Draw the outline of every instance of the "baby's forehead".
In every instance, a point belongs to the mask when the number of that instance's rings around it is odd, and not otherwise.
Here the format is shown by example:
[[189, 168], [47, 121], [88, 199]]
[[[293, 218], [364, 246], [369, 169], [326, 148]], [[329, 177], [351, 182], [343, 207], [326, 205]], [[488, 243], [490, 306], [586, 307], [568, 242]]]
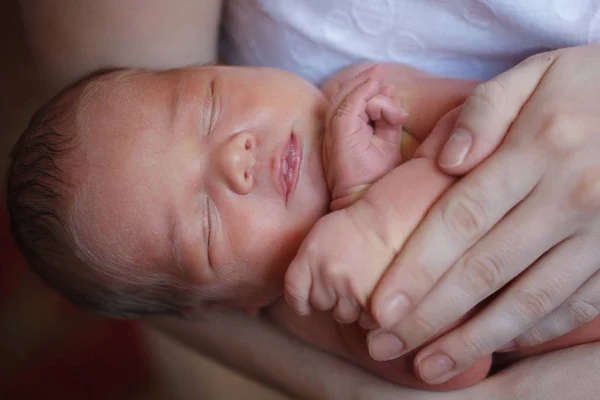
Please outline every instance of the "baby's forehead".
[[144, 83], [151, 85], [159, 76], [159, 72], [131, 69], [124, 69], [93, 77], [82, 86], [81, 93], [78, 98], [77, 105], [81, 110], [85, 110], [89, 105], [110, 101], [122, 101], [132, 97], [144, 91], [145, 87]]
[[75, 129], [84, 141], [90, 141], [94, 143], [99, 140], [119, 140], [132, 135], [136, 130], [143, 129], [147, 126], [164, 124], [170, 101], [169, 97], [172, 92], [171, 88], [174, 81], [162, 79], [158, 73], [146, 71], [127, 70], [113, 73], [108, 76], [102, 76], [92, 80], [83, 87], [74, 105]]

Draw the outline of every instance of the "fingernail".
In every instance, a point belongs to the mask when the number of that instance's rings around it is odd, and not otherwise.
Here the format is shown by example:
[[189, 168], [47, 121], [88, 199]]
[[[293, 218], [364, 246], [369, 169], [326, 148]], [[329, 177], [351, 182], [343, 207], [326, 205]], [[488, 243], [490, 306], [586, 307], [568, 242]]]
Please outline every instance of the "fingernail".
[[379, 323], [382, 328], [389, 329], [402, 319], [408, 309], [409, 305], [409, 301], [406, 295], [400, 293], [396, 293], [389, 296], [385, 302], [381, 313], [379, 316]]
[[500, 352], [506, 352], [511, 351], [517, 348], [518, 346], [516, 339], [509, 342], [500, 348], [495, 351]]
[[449, 357], [440, 353], [436, 353], [427, 357], [418, 364], [418, 369], [420, 377], [426, 382], [430, 384], [439, 384], [445, 382], [454, 375], [451, 372], [455, 365], [454, 361]]
[[371, 315], [366, 312], [362, 311], [359, 317], [358, 323], [360, 327], [366, 330], [370, 330], [374, 329], [378, 327], [378, 325], [371, 316]]
[[361, 76], [366, 75], [372, 72], [378, 65], [379, 64], [375, 64], [371, 66], [362, 70], [355, 74], [354, 78]]
[[439, 159], [439, 165], [442, 167], [453, 167], [462, 164], [466, 157], [472, 145], [472, 135], [467, 130], [460, 128], [456, 129], [442, 149]]
[[399, 357], [402, 353], [404, 346], [403, 342], [399, 340], [396, 336], [390, 333], [380, 333], [369, 339], [368, 344], [369, 352], [372, 358], [377, 361], [387, 361]]

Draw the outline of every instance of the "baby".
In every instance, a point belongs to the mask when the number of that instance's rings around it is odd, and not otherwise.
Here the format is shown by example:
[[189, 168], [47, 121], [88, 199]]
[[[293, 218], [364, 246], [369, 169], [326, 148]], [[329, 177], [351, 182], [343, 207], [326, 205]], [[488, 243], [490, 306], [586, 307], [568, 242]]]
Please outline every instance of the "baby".
[[[289, 73], [271, 69], [210, 66], [161, 72], [120, 70], [89, 77], [62, 92], [36, 113], [29, 126], [15, 146], [8, 176], [7, 201], [14, 235], [28, 262], [42, 277], [79, 306], [113, 317], [135, 317], [160, 314], [186, 314], [197, 308], [227, 307], [257, 309], [282, 296], [285, 270], [315, 222], [329, 212], [331, 198], [323, 165], [323, 139], [329, 104], [320, 89]], [[370, 183], [402, 161], [398, 141], [406, 114], [392, 103], [390, 88], [380, 85], [372, 69], [358, 77], [359, 91], [353, 97], [369, 105], [363, 114], [376, 121], [375, 150], [386, 151], [385, 157], [370, 157], [376, 172], [350, 181], [330, 182], [337, 187], [336, 196], [349, 204], [360, 194], [361, 185]], [[338, 100], [346, 105], [346, 95]], [[327, 147], [336, 145], [328, 138]], [[328, 177], [334, 176], [328, 167]]]
[[[317, 88], [292, 74], [272, 69], [211, 66], [162, 72], [120, 70], [89, 77], [62, 92], [34, 115], [29, 127], [16, 144], [8, 177], [7, 197], [12, 229], [26, 259], [46, 280], [79, 305], [113, 317], [134, 317], [161, 314], [182, 314], [199, 307], [261, 308], [282, 295], [285, 270], [315, 222], [329, 212], [331, 198], [323, 165], [323, 139], [329, 103]], [[362, 87], [375, 93], [357, 93], [370, 98], [366, 118], [378, 121], [371, 153], [354, 152], [375, 167], [351, 181], [334, 182], [334, 201], [350, 203], [359, 193], [360, 186], [375, 181], [400, 162], [399, 138], [406, 114], [393, 103], [388, 88], [370, 78]], [[371, 69], [359, 77], [374, 75]], [[329, 179], [336, 177], [329, 167]]]
[[[212, 66], [168, 71], [120, 70], [89, 77], [62, 92], [34, 115], [29, 126], [15, 146], [8, 176], [7, 203], [16, 240], [29, 263], [47, 281], [79, 306], [110, 316], [126, 318], [160, 314], [184, 315], [198, 308], [230, 307], [253, 310], [269, 304], [282, 295], [286, 270], [311, 228], [321, 217], [315, 233], [345, 226], [350, 230], [332, 234], [354, 235], [350, 229], [360, 229], [352, 254], [369, 256], [360, 266], [382, 264], [400, 244], [397, 239], [419, 221], [383, 204], [407, 195], [393, 183], [409, 170], [420, 189], [423, 212], [453, 181], [439, 172], [431, 158], [415, 157], [407, 169], [393, 169], [399, 162], [410, 155], [416, 146], [409, 136], [401, 137], [406, 114], [394, 103], [391, 88], [381, 85], [375, 69], [365, 71], [343, 86], [331, 107], [320, 90], [300, 78], [282, 71], [262, 68]], [[382, 272], [360, 268], [319, 281], [334, 288], [338, 298], [350, 301], [347, 307], [337, 302], [336, 316], [347, 322], [355, 320]], [[456, 388], [472, 384], [486, 375], [490, 359], [486, 360], [442, 387]], [[308, 288], [314, 283], [301, 267], [292, 266], [286, 279], [287, 288]], [[428, 155], [427, 142], [435, 149], [435, 140], [428, 139], [417, 149], [417, 155]], [[336, 303], [327, 298], [321, 308], [332, 308]], [[386, 376], [395, 381], [408, 383], [403, 376]], [[289, 300], [301, 297], [288, 289]], [[331, 203], [333, 209], [348, 207], [328, 215]], [[323, 254], [318, 248], [308, 254]]]

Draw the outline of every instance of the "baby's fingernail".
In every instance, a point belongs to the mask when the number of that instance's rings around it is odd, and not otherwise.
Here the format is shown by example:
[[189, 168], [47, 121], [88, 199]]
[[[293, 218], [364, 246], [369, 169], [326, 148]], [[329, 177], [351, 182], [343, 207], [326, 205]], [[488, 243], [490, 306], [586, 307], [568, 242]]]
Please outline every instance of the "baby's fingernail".
[[303, 316], [309, 316], [311, 313], [311, 307], [307, 305], [297, 305], [296, 307], [296, 311], [298, 315]]
[[455, 366], [454, 361], [446, 355], [440, 353], [436, 353], [427, 357], [418, 364], [418, 369], [420, 377], [426, 382], [430, 384], [439, 384], [444, 382], [453, 376], [452, 370]]
[[383, 309], [379, 316], [378, 321], [381, 327], [388, 329], [393, 326], [403, 318], [409, 306], [409, 301], [406, 295], [399, 293], [395, 293], [387, 298], [384, 304]]
[[378, 66], [378, 64], [373, 64], [373, 65], [358, 72], [355, 76], [356, 77], [367, 75], [373, 72]]
[[404, 344], [396, 336], [390, 333], [381, 333], [374, 336], [368, 340], [368, 344], [369, 352], [372, 358], [377, 361], [387, 361], [396, 358], [403, 354]]
[[439, 165], [442, 167], [453, 167], [462, 164], [471, 148], [472, 142], [472, 135], [467, 130], [460, 128], [456, 129], [442, 149], [439, 159]]
[[358, 323], [360, 327], [366, 330], [370, 330], [374, 329], [378, 327], [378, 325], [372, 317], [367, 313], [363, 311], [360, 315], [359, 318]]
[[[385, 85], [380, 88], [380, 94], [387, 97], [392, 98], [395, 96], [396, 92], [396, 90], [394, 86], [389, 85]], [[407, 112], [406, 111], [402, 109], [403, 113], [407, 114]]]
[[295, 311], [297, 315], [303, 316], [307, 316], [310, 315], [311, 311], [310, 306], [307, 305], [298, 301], [292, 296], [287, 292], [284, 293], [284, 298], [287, 304], [291, 307], [293, 311]]

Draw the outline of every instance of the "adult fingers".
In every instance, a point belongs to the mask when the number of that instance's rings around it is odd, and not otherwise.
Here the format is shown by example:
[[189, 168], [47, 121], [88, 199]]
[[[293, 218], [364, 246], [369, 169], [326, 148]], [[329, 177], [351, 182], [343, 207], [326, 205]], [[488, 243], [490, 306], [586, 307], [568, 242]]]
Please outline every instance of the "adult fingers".
[[[371, 300], [371, 311], [379, 325], [386, 329], [394, 326], [417, 305], [461, 255], [468, 248], [484, 235], [519, 202], [527, 196], [542, 176], [544, 164], [538, 160], [527, 150], [509, 150], [498, 152], [485, 164], [465, 177], [455, 185], [434, 205], [380, 281]], [[525, 170], [522, 165], [528, 166]]]
[[[597, 270], [596, 258], [590, 252], [586, 238], [573, 237], [556, 246], [518, 278], [487, 307], [468, 322], [438, 339], [422, 350], [415, 359], [421, 377], [429, 383], [436, 384], [444, 382], [467, 368], [483, 357], [490, 354], [505, 345], [541, 318], [547, 315], [579, 288], [585, 280]], [[442, 364], [452, 367], [444, 370], [440, 368], [442, 358], [449, 360]]]
[[560, 55], [560, 50], [533, 56], [527, 59], [520, 64], [504, 73], [475, 87], [465, 104], [451, 136], [446, 143], [439, 156], [438, 163], [444, 172], [461, 175], [471, 170], [489, 156], [498, 146], [506, 135], [511, 125], [540, 83], [548, 70]]
[[516, 338], [509, 347], [510, 349], [531, 347], [544, 343], [568, 333], [582, 326], [591, 322], [600, 315], [600, 272], [596, 272], [593, 276], [588, 279], [568, 300]]

